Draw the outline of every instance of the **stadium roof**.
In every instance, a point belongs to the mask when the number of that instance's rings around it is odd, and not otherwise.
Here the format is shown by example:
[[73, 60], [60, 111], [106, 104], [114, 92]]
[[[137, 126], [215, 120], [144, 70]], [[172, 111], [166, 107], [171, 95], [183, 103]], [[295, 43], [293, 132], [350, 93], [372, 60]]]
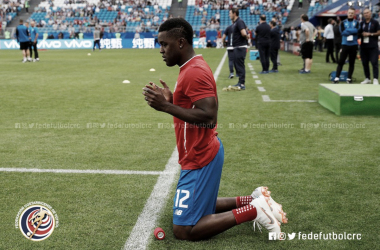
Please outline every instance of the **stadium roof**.
[[362, 0], [363, 4], [364, 3], [363, 7], [358, 6], [358, 1], [356, 1], [340, 0], [336, 2], [327, 6], [327, 7], [323, 9], [319, 12], [314, 15], [319, 17], [340, 16], [346, 16], [349, 8], [348, 2], [353, 2], [353, 6], [356, 10], [356, 14], [360, 14], [363, 8], [365, 7], [369, 7], [370, 9], [377, 8], [377, 3], [379, 3], [379, 0], [364, 1]]

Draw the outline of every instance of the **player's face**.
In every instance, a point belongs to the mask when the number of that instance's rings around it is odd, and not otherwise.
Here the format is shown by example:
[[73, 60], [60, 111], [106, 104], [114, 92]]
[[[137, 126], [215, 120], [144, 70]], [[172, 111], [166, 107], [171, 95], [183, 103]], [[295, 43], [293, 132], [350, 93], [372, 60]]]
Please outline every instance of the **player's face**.
[[229, 16], [232, 21], [234, 21], [235, 17], [235, 15], [230, 9], [229, 14]]
[[174, 38], [170, 36], [168, 36], [166, 31], [158, 33], [158, 41], [160, 45], [160, 52], [162, 55], [163, 59], [166, 63], [167, 66], [171, 67], [178, 64], [180, 57], [180, 50], [179, 48], [180, 46], [177, 40], [177, 39]]
[[355, 14], [355, 11], [350, 9], [349, 8], [347, 15], [349, 19], [353, 19]]

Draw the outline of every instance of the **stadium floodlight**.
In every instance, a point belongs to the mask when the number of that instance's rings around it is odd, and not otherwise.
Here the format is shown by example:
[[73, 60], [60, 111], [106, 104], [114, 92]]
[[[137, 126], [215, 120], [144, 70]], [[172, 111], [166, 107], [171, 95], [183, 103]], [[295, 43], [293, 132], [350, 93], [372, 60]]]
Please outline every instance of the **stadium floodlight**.
[[352, 7], [354, 3], [353, 2], [353, 1], [349, 1], [348, 0], [347, 5], [351, 7], [351, 5]]
[[361, 1], [357, 1], [359, 2], [357, 3], [359, 7], [363, 7], [364, 5], [365, 4]]

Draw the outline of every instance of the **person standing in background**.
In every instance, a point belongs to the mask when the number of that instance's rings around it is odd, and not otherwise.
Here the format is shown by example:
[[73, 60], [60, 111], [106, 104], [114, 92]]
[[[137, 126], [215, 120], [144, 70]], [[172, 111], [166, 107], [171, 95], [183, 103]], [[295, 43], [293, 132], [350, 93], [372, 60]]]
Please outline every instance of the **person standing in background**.
[[35, 21], [31, 21], [30, 25], [29, 30], [31, 41], [30, 41], [31, 43], [29, 48], [30, 52], [30, 56], [32, 59], [33, 55], [33, 51], [34, 51], [34, 55], [35, 59], [34, 58], [33, 62], [39, 61], [39, 57], [37, 48], [38, 38], [38, 30], [36, 26]]
[[317, 33], [315, 39], [315, 51], [323, 52], [323, 31], [320, 26], [317, 26]]
[[334, 35], [334, 39], [335, 55], [336, 62], [340, 61], [339, 60], [339, 56], [341, 48], [342, 38], [340, 31], [340, 23], [341, 23], [339, 18], [338, 18], [333, 28]]
[[229, 12], [229, 16], [233, 23], [232, 26], [232, 42], [234, 54], [234, 64], [236, 71], [237, 76], [239, 77], [239, 81], [234, 87], [241, 90], [245, 90], [245, 60], [247, 51], [248, 43], [247, 44], [248, 39], [248, 35], [246, 29], [247, 27], [245, 23], [239, 16], [239, 10], [236, 8], [232, 8]]
[[223, 42], [226, 41], [226, 44], [229, 61], [229, 70], [230, 74], [229, 75], [229, 79], [232, 79], [234, 76], [234, 49], [232, 43], [232, 25], [231, 25], [227, 27], [224, 33], [222, 38]]
[[216, 48], [222, 48], [223, 46], [222, 32], [221, 32], [220, 28], [217, 28], [217, 33], [216, 46], [217, 44]]
[[269, 67], [270, 61], [269, 63], [270, 53], [270, 46], [271, 40], [270, 36], [271, 30], [270, 26], [266, 23], [266, 16], [261, 14], [260, 19], [260, 24], [257, 26], [256, 31], [256, 35], [257, 45], [259, 52], [260, 60], [262, 67], [262, 72], [259, 73], [262, 74], [268, 74], [269, 72]]
[[[204, 28], [200, 28], [199, 37], [198, 49], [199, 48], [204, 48], [205, 50], [206, 46], [206, 32]], [[199, 46], [202, 45], [202, 47]]]
[[328, 21], [328, 25], [325, 27], [324, 32], [324, 37], [327, 49], [326, 56], [326, 63], [329, 63], [329, 61], [331, 55], [332, 62], [335, 63], [336, 63], [336, 61], [334, 57], [334, 37], [333, 24], [336, 22], [331, 18], [329, 18]]
[[[278, 18], [274, 16], [273, 18], [272, 16], [272, 21], [276, 22], [276, 26], [275, 27], [277, 28], [280, 35], [280, 42], [281, 40], [281, 36], [283, 33], [281, 28], [281, 24], [280, 20], [276, 19]], [[281, 54], [277, 53], [277, 65], [282, 65], [280, 61], [280, 55]]]
[[29, 0], [26, 0], [25, 3], [25, 7], [26, 13], [28, 13], [29, 14], [28, 10], [30, 5]]
[[350, 84], [352, 83], [352, 76], [354, 71], [356, 56], [357, 56], [358, 44], [357, 40], [358, 38], [359, 22], [354, 19], [355, 15], [355, 9], [351, 6], [347, 12], [348, 16], [340, 25], [340, 29], [342, 36], [342, 49], [338, 64], [336, 71], [336, 76], [333, 83], [338, 84], [340, 75], [346, 60], [348, 56], [349, 59], [349, 64], [348, 77], [345, 81]]
[[303, 69], [298, 72], [302, 74], [307, 74], [311, 72], [312, 61], [313, 55], [313, 38], [316, 36], [317, 32], [313, 24], [310, 23], [307, 15], [303, 14], [302, 16], [301, 14], [301, 30], [300, 35], [301, 51], [302, 57], [304, 61], [304, 67]]
[[24, 20], [20, 19], [19, 24], [16, 29], [16, 37], [17, 41], [20, 45], [20, 50], [22, 50], [23, 56], [23, 63], [27, 62], [27, 58], [29, 57], [29, 42], [30, 44], [29, 36], [29, 32], [27, 27], [23, 25], [23, 21]]
[[280, 34], [279, 30], [276, 26], [276, 22], [272, 20], [269, 25], [270, 25], [271, 29], [270, 34], [270, 57], [273, 65], [272, 70], [269, 71], [269, 73], [277, 73], [278, 71], [278, 67], [277, 60], [278, 52], [280, 48]]
[[369, 66], [369, 62], [371, 62], [373, 70], [373, 85], [379, 85], [378, 76], [379, 72], [378, 65], [378, 56], [379, 50], [378, 41], [378, 37], [380, 34], [380, 29], [379, 22], [372, 18], [372, 13], [367, 7], [363, 12], [364, 20], [360, 24], [359, 33], [360, 38], [361, 36], [360, 54], [364, 72], [366, 79], [360, 84], [366, 84], [371, 83], [370, 70]]
[[95, 51], [96, 47], [97, 44], [100, 52], [101, 49], [100, 44], [100, 31], [98, 27], [95, 27], [95, 29], [93, 33], [94, 41], [93, 47], [93, 51]]

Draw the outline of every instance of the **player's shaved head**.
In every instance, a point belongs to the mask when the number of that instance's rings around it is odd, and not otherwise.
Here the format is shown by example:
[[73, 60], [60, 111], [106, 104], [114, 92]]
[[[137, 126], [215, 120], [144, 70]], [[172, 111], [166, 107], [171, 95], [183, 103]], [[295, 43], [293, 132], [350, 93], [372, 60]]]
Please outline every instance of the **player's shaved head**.
[[183, 37], [191, 46], [193, 43], [193, 31], [192, 27], [185, 19], [181, 18], [171, 18], [164, 22], [159, 28], [159, 32], [162, 32], [166, 31], [168, 36], [176, 38], [180, 38]]

